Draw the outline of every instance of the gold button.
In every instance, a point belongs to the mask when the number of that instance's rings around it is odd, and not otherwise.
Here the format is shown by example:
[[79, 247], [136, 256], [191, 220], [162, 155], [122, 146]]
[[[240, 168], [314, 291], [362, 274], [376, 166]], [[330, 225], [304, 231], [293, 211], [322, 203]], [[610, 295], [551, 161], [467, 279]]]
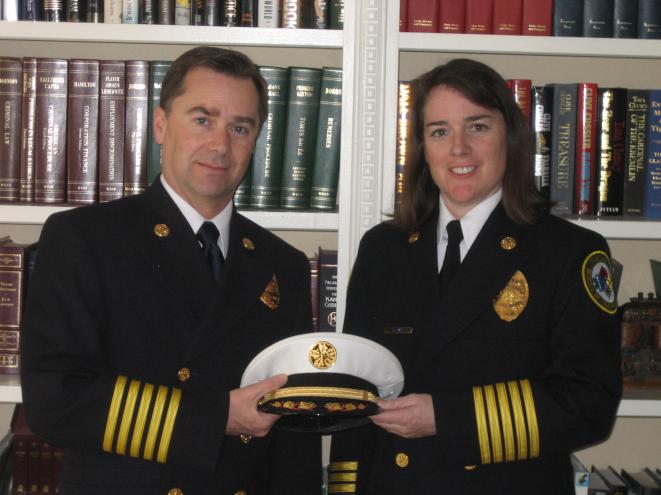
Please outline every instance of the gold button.
[[255, 249], [255, 246], [253, 242], [250, 238], [245, 237], [243, 238], [242, 239], [242, 244], [244, 248], [251, 251]]
[[181, 382], [185, 382], [189, 380], [191, 374], [189, 369], [185, 367], [179, 370], [177, 374], [178, 378]]
[[240, 490], [234, 493], [236, 494], [233, 495], [247, 495], [247, 492], [244, 490]]
[[168, 236], [170, 232], [170, 230], [168, 226], [164, 224], [158, 224], [154, 226], [154, 231], [155, 235], [162, 238]]
[[476, 469], [477, 466], [475, 465], [468, 465], [463, 467], [467, 471], [471, 471], [475, 469]]
[[411, 234], [408, 239], [408, 243], [412, 244], [418, 241], [420, 236], [420, 233], [416, 231]]
[[183, 491], [181, 489], [177, 488], [172, 488], [168, 491], [168, 495], [183, 495]]
[[514, 238], [507, 236], [508, 237], [504, 237], [500, 242], [500, 245], [502, 249], [507, 250], [511, 250], [515, 248], [517, 244], [517, 242]]
[[407, 467], [409, 463], [409, 456], [403, 453], [398, 453], [396, 456], [395, 460], [397, 465], [401, 468], [405, 468]]

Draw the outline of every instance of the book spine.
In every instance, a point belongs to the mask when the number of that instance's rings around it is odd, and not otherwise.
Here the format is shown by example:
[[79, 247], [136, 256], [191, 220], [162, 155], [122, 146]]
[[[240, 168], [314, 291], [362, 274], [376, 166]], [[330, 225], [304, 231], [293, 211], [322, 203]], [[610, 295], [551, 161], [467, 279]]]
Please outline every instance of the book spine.
[[103, 4], [104, 8], [104, 12], [103, 21], [105, 23], [118, 24], [122, 23], [122, 0], [104, 0]]
[[626, 103], [626, 90], [619, 88], [598, 88], [598, 138], [597, 147], [598, 151], [596, 173], [596, 182], [595, 213], [599, 216], [618, 216], [623, 214], [623, 172], [625, 137]]
[[661, 90], [650, 90], [648, 100], [649, 104], [647, 144], [647, 183], [645, 211], [645, 217], [657, 219], [661, 218]]
[[522, 34], [530, 36], [550, 36], [552, 32], [553, 8], [553, 0], [523, 0], [523, 7]]
[[99, 139], [99, 202], [105, 202], [123, 197], [124, 143], [125, 103], [125, 85], [126, 81], [125, 66], [124, 61], [101, 61], [100, 66], [100, 84], [99, 117], [100, 132]]
[[103, 22], [103, 17], [102, 4], [102, 0], [87, 0], [87, 8], [85, 14], [85, 22], [92, 23], [99, 23]]
[[0, 4], [2, 17], [1, 15], [0, 19], [7, 21], [18, 21], [19, 17], [18, 0], [3, 0]]
[[614, 5], [613, 0], [584, 0], [583, 33], [583, 37], [593, 37], [608, 38], [613, 37], [613, 21]]
[[312, 27], [316, 29], [328, 29], [329, 25], [329, 0], [314, 0], [312, 5], [313, 9], [312, 16]]
[[256, 0], [241, 0], [240, 19], [240, 26], [245, 27], [257, 27], [257, 21], [258, 23], [256, 8]]
[[318, 305], [319, 309], [319, 331], [336, 331], [337, 290], [337, 251], [319, 248], [319, 301]]
[[413, 123], [412, 110], [413, 97], [412, 92], [412, 83], [408, 81], [400, 81], [398, 84], [398, 94], [397, 115], [396, 144], [395, 180], [394, 203], [394, 208], [396, 211], [401, 203], [401, 199], [404, 189], [404, 175], [409, 162], [412, 149], [412, 125]]
[[466, 28], [465, 26], [466, 0], [440, 0], [439, 7], [439, 32], [456, 33], [464, 33]]
[[239, 9], [238, 0], [225, 0], [224, 3], [221, 25], [228, 27], [235, 27], [239, 25]]
[[582, 37], [583, 21], [583, 0], [554, 0], [553, 11], [553, 36], [578, 37]]
[[237, 208], [248, 208], [250, 205], [250, 199], [252, 179], [252, 170], [254, 166], [254, 153], [253, 155], [242, 180], [236, 190], [233, 198], [234, 206]]
[[23, 69], [23, 84], [22, 101], [21, 124], [21, 154], [19, 188], [19, 201], [28, 203], [34, 201], [34, 173], [35, 139], [36, 95], [37, 58], [25, 58], [22, 61]]
[[13, 439], [12, 454], [12, 495], [27, 495], [28, 491], [28, 446], [29, 436], [22, 434], [15, 434]]
[[344, 28], [344, 0], [330, 0], [330, 29], [341, 30]]
[[613, 31], [613, 36], [616, 38], [637, 38], [637, 27], [638, 7], [637, 2], [633, 2], [630, 0], [614, 0]]
[[494, 34], [509, 35], [520, 35], [522, 31], [522, 10], [523, 0], [494, 0], [493, 13], [493, 26]]
[[553, 95], [553, 110], [551, 152], [551, 172], [550, 199], [552, 203], [551, 212], [559, 216], [567, 216], [573, 214], [573, 188], [575, 171], [577, 122], [577, 84], [555, 84]]
[[301, 12], [303, 7], [302, 0], [282, 0], [282, 21], [281, 28], [303, 28]]
[[23, 69], [21, 60], [17, 58], [0, 58], [0, 106], [2, 110], [0, 117], [0, 127], [2, 131], [2, 140], [0, 140], [0, 201], [18, 201], [19, 195], [20, 162], [21, 142], [21, 124]]
[[64, 6], [62, 0], [44, 0], [44, 12], [43, 19], [48, 22], [60, 22], [65, 21], [64, 12]]
[[0, 374], [14, 374], [18, 373], [20, 337], [20, 332], [22, 324], [24, 289], [24, 280], [26, 252], [26, 246], [9, 243], [0, 246], [0, 296], [2, 300], [0, 307], [0, 340], [2, 344], [0, 348]]
[[66, 12], [65, 16], [67, 22], [81, 22], [81, 11], [79, 3], [79, 0], [66, 0]]
[[577, 145], [576, 152], [577, 161], [574, 191], [575, 195], [574, 204], [574, 213], [581, 215], [594, 215], [594, 197], [596, 188], [595, 179], [597, 119], [597, 111], [598, 89], [596, 83], [578, 83]]
[[161, 145], [155, 139], [153, 129], [153, 114], [155, 109], [159, 106], [162, 83], [164, 78], [172, 63], [169, 61], [153, 61], [149, 63], [149, 97], [148, 114], [147, 135], [148, 147], [147, 164], [148, 184], [151, 184], [158, 176], [161, 172], [162, 164]]
[[638, 0], [638, 15], [637, 30], [638, 38], [645, 39], [661, 39], [661, 5], [658, 0]]
[[258, 18], [258, 27], [276, 28], [280, 26], [278, 2], [277, 0], [259, 0], [257, 12]]
[[340, 162], [341, 116], [342, 98], [342, 69], [336, 68], [323, 68], [317, 132], [317, 139], [312, 180], [310, 204], [311, 208], [329, 210], [336, 209], [337, 190]]
[[138, 0], [122, 0], [122, 24], [139, 24], [139, 5]]
[[174, 25], [191, 25], [191, 0], [175, 0], [174, 17]]
[[[167, 25], [172, 25], [174, 22], [174, 0], [158, 0], [158, 24]], [[216, 16], [218, 15], [216, 12]], [[217, 23], [213, 25], [217, 25]]]
[[527, 122], [530, 123], [531, 119], [531, 101], [532, 81], [528, 79], [511, 79], [507, 81], [513, 95], [515, 101], [519, 107]]
[[477, 34], [493, 34], [493, 0], [466, 0], [466, 12], [465, 17], [466, 29], [466, 33]]
[[203, 24], [209, 26], [215, 26], [219, 25], [220, 13], [219, 6], [218, 2], [221, 0], [204, 0], [205, 5], [204, 12], [204, 19]]
[[38, 59], [37, 68], [35, 127], [35, 164], [34, 169], [35, 201], [41, 203], [60, 203], [65, 201], [66, 169], [66, 135], [67, 111], [68, 61], [61, 59]]
[[149, 97], [148, 91], [149, 87], [149, 63], [145, 61], [126, 61], [126, 94], [124, 152], [124, 196], [139, 194], [145, 190], [147, 185], [147, 129]]
[[288, 70], [283, 68], [262, 66], [259, 69], [267, 84], [268, 90], [268, 96], [267, 117], [256, 143], [253, 162], [250, 206], [259, 209], [277, 208], [280, 204], [280, 198], [285, 132], [287, 117], [288, 79], [289, 81]]
[[647, 136], [649, 104], [647, 90], [627, 90], [627, 109], [626, 124], [624, 188], [623, 196], [623, 212], [624, 216], [642, 217], [644, 213], [646, 178]]
[[319, 331], [319, 264], [318, 255], [309, 258], [311, 281], [311, 285], [310, 289], [312, 313], [312, 327], [313, 331]]
[[149, 25], [156, 24], [157, 18], [157, 10], [155, 0], [143, 0], [140, 4], [140, 23]]
[[29, 21], [37, 21], [42, 20], [42, 13], [43, 9], [42, 4], [40, 0], [25, 0], [19, 3], [21, 10], [19, 13], [19, 15], [22, 20]]
[[400, 5], [399, 14], [399, 32], [406, 32], [407, 26], [408, 2], [408, 0], [400, 0], [399, 5]]
[[319, 106], [321, 70], [313, 68], [290, 67], [289, 72], [289, 86], [287, 118], [284, 150], [281, 192], [281, 207], [292, 209], [303, 209], [309, 207], [311, 176]]
[[549, 86], [534, 86], [531, 91], [532, 97], [532, 105], [531, 120], [534, 137], [535, 146], [534, 163], [534, 170], [533, 175], [536, 188], [544, 197], [549, 198], [550, 192], [550, 172], [551, 162], [552, 128], [553, 92], [553, 88]]
[[438, 32], [438, 8], [439, 6], [437, 1], [421, 0], [408, 0], [407, 25], [407, 32]]
[[99, 61], [93, 60], [69, 60], [69, 73], [67, 139], [67, 202], [79, 204], [95, 203], [98, 193], [97, 177], [98, 167], [97, 153], [98, 147], [98, 114], [99, 92]]

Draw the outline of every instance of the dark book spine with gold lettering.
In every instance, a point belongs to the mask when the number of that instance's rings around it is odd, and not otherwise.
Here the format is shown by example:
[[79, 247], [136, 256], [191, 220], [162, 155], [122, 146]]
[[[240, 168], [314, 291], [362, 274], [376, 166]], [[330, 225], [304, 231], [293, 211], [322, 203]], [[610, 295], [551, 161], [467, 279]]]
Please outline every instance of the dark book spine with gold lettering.
[[286, 68], [262, 66], [259, 69], [267, 84], [268, 90], [268, 96], [267, 117], [257, 141], [253, 157], [253, 163], [250, 202], [250, 207], [264, 209], [280, 207], [280, 199], [284, 145], [287, 111], [288, 85], [289, 76]]
[[624, 169], [623, 214], [630, 217], [642, 217], [644, 213], [646, 177], [647, 140], [648, 115], [649, 111], [648, 94], [647, 90], [628, 89], [627, 96], [626, 132], [625, 146]]
[[126, 94], [124, 140], [124, 196], [138, 194], [144, 191], [147, 185], [147, 132], [149, 97], [149, 61], [126, 61]]
[[21, 134], [22, 88], [22, 63], [20, 59], [1, 57], [0, 62], [0, 107], [2, 111], [0, 115], [0, 126], [2, 133], [2, 138], [0, 142], [0, 201], [17, 201], [19, 197]]
[[552, 204], [551, 213], [560, 216], [570, 216], [573, 212], [573, 190], [576, 161], [577, 117], [577, 107], [578, 89], [577, 84], [553, 84], [553, 115], [552, 128], [550, 200]]
[[582, 36], [583, 22], [583, 0], [555, 0], [553, 7], [553, 36], [578, 37]]
[[99, 60], [69, 60], [69, 69], [67, 151], [67, 202], [81, 204], [89, 204], [96, 202], [98, 190], [98, 144]]
[[623, 178], [625, 139], [626, 101], [626, 88], [598, 88], [598, 118], [597, 151], [595, 214], [599, 216], [618, 216], [623, 214]]
[[614, 4], [614, 0], [584, 0], [583, 15], [583, 37], [609, 38], [613, 37], [613, 26]]
[[309, 207], [312, 168], [314, 159], [319, 103], [321, 76], [321, 70], [315, 68], [289, 67], [289, 78], [288, 104], [283, 163], [281, 190], [281, 207], [291, 209], [305, 209]]
[[222, 13], [221, 20], [220, 24], [227, 27], [234, 27], [239, 26], [240, 17], [239, 16], [239, 0], [225, 0], [223, 4], [223, 8]]
[[657, 0], [638, 0], [638, 15], [637, 30], [638, 38], [645, 39], [661, 39], [661, 3]]
[[597, 150], [596, 146], [597, 130], [597, 116], [598, 88], [596, 83], [583, 82], [578, 84], [578, 96], [576, 164], [574, 191], [574, 213], [580, 215], [594, 215], [594, 201], [596, 189], [596, 162]]
[[171, 61], [153, 61], [149, 63], [149, 97], [147, 133], [148, 137], [148, 184], [152, 183], [160, 173], [162, 166], [161, 161], [162, 157], [161, 152], [161, 145], [156, 142], [153, 130], [153, 114], [155, 109], [159, 106], [161, 89], [163, 80], [172, 63]]
[[650, 90], [648, 94], [649, 108], [647, 135], [647, 161], [646, 165], [647, 181], [647, 186], [645, 198], [645, 218], [661, 219], [661, 90]]
[[396, 211], [401, 203], [401, 199], [404, 189], [404, 175], [410, 161], [412, 152], [412, 135], [413, 129], [412, 106], [413, 102], [412, 85], [411, 81], [400, 81], [398, 85], [398, 100], [397, 109], [396, 148], [395, 177], [394, 208]]
[[35, 167], [34, 171], [35, 195], [35, 202], [42, 203], [63, 203], [66, 198], [66, 135], [67, 113], [68, 61], [63, 59], [37, 59], [37, 68], [35, 126]]
[[240, 11], [240, 20], [239, 25], [243, 27], [257, 27], [257, 0], [241, 0]]
[[100, 62], [99, 134], [99, 202], [106, 202], [123, 197], [124, 143], [124, 127], [126, 82], [125, 61], [115, 61], [105, 60]]
[[22, 61], [23, 72], [22, 110], [21, 115], [21, 155], [19, 185], [19, 201], [29, 203], [34, 201], [34, 169], [35, 147], [35, 127], [37, 58], [27, 57]]
[[310, 207], [316, 209], [331, 210], [336, 208], [337, 189], [340, 164], [340, 154], [342, 91], [342, 69], [326, 67], [322, 69], [322, 77], [315, 153], [311, 190]]
[[633, 2], [630, 0], [614, 0], [613, 36], [616, 38], [637, 38], [637, 33], [638, 1]]

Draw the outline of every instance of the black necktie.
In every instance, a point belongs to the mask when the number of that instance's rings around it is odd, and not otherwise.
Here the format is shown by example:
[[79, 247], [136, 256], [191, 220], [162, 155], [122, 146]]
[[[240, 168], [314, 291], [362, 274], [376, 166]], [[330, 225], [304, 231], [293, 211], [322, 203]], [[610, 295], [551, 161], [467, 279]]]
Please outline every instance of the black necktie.
[[204, 254], [210, 267], [216, 283], [220, 282], [221, 271], [224, 263], [224, 258], [218, 244], [218, 239], [220, 234], [214, 223], [209, 221], [205, 221], [197, 232], [196, 237], [201, 243]]
[[463, 238], [461, 227], [459, 220], [453, 220], [448, 223], [446, 227], [448, 238], [448, 243], [442, 267], [439, 273], [439, 286], [441, 290], [441, 294], [448, 290], [450, 284], [461, 262], [460, 253], [460, 243]]

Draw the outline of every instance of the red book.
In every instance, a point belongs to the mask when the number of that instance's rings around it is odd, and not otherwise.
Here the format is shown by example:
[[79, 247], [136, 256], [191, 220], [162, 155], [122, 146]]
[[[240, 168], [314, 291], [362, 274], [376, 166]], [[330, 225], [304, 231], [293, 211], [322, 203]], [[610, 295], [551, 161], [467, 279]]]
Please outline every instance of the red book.
[[512, 92], [514, 99], [521, 110], [528, 123], [530, 123], [531, 111], [532, 81], [528, 79], [511, 79], [506, 81]]
[[574, 213], [581, 215], [592, 215], [594, 211], [595, 177], [597, 120], [598, 86], [594, 83], [578, 83], [577, 145], [575, 177], [574, 204]]
[[552, 30], [553, 8], [553, 0], [523, 0], [522, 31], [522, 35], [546, 36], [550, 36]]
[[522, 0], [494, 0], [493, 13], [493, 30], [494, 34], [509, 35], [520, 35], [522, 23]]
[[438, 2], [435, 0], [408, 0], [407, 21], [407, 32], [438, 32]]
[[465, 17], [466, 33], [477, 34], [493, 34], [493, 0], [466, 0], [466, 12]]
[[456, 33], [465, 33], [465, 24], [466, 4], [465, 0], [440, 0], [439, 7], [439, 32]]
[[399, 32], [405, 32], [407, 28], [407, 20], [408, 4], [408, 0], [400, 0], [400, 4], [399, 25]]

